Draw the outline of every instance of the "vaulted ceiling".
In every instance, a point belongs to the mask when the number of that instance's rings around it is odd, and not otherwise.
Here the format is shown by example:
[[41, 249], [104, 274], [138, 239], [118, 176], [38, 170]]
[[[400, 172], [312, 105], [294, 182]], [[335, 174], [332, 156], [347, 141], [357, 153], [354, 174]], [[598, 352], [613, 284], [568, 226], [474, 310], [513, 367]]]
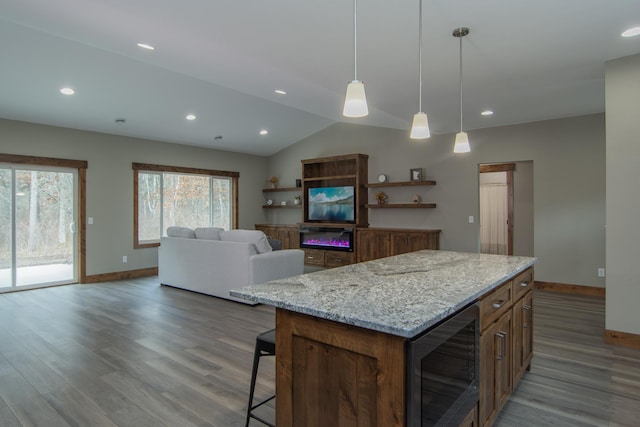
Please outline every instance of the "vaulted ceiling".
[[[73, 128], [264, 155], [270, 155], [334, 123], [342, 121], [408, 130], [418, 107], [418, 0], [358, 0], [358, 78], [365, 82], [370, 113], [365, 119], [345, 119], [341, 114], [346, 85], [354, 76], [353, 3], [349, 0], [250, 0], [240, 1], [204, 0], [160, 1], [150, 0], [4, 0], [0, 13], [0, 117]], [[486, 0], [423, 0], [423, 110], [428, 112], [432, 133], [450, 133], [459, 131], [459, 42], [451, 33], [458, 26], [470, 27], [470, 34], [463, 39], [464, 97], [463, 126], [467, 130], [600, 112], [604, 111], [604, 64], [607, 60], [640, 53], [640, 37], [621, 38], [622, 30], [640, 25], [640, 3], [636, 0], [538, 0], [534, 1]], [[71, 97], [58, 91], [67, 85], [76, 91]], [[136, 46], [142, 42], [156, 47], [153, 51]], [[491, 117], [479, 115], [485, 108], [495, 111]], [[192, 121], [184, 119], [188, 113], [198, 117]], [[287, 91], [286, 95], [274, 93], [276, 89]]]

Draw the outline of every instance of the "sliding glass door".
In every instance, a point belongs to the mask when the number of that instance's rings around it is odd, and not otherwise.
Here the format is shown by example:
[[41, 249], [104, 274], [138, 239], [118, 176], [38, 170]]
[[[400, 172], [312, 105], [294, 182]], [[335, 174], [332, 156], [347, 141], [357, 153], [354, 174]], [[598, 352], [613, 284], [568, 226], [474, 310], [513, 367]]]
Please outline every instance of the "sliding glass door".
[[42, 286], [77, 282], [77, 243], [76, 232], [77, 210], [77, 173], [75, 169], [18, 165], [0, 165], [0, 269], [0, 291], [38, 287]]

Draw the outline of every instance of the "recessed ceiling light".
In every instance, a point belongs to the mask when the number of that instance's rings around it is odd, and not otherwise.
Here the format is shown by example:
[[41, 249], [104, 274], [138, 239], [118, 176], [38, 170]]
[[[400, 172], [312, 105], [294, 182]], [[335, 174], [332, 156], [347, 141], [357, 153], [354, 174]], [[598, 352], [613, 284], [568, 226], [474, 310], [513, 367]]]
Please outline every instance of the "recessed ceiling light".
[[634, 27], [626, 30], [620, 35], [625, 38], [640, 35], [640, 27]]
[[152, 46], [148, 44], [144, 43], [137, 43], [137, 46], [144, 49], [150, 50], [154, 50], [156, 49]]
[[281, 95], [286, 95], [287, 93], [286, 91], [278, 89], [277, 88], [274, 92]]
[[62, 94], [69, 95], [73, 95], [75, 92], [72, 88], [66, 87], [63, 88], [59, 90]]
[[481, 115], [484, 116], [490, 116], [494, 114], [495, 113], [491, 110], [485, 110], [481, 112]]
[[197, 118], [196, 116], [192, 114], [188, 114], [185, 118], [190, 121], [192, 121], [196, 119]]
[[268, 133], [268, 131], [264, 129], [263, 129], [259, 131], [259, 134], [262, 135], [267, 135]]

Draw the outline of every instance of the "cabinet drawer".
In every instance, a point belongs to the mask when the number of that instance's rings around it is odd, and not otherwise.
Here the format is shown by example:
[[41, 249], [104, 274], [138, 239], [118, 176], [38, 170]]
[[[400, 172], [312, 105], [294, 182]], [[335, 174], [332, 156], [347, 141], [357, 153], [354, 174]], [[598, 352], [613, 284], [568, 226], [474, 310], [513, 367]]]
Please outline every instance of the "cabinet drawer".
[[351, 252], [345, 252], [329, 251], [325, 253], [325, 266], [329, 268], [337, 267], [354, 263], [354, 254]]
[[480, 329], [483, 330], [499, 318], [504, 313], [510, 309], [512, 304], [512, 281], [508, 281], [501, 285], [489, 294], [480, 300]]
[[305, 254], [305, 258], [304, 263], [308, 265], [313, 265], [324, 266], [325, 262], [325, 252], [321, 250], [308, 249], [304, 249]]
[[530, 290], [533, 288], [533, 269], [530, 268], [517, 276], [513, 279], [512, 284], [512, 293], [514, 302], [521, 298], [523, 296]]

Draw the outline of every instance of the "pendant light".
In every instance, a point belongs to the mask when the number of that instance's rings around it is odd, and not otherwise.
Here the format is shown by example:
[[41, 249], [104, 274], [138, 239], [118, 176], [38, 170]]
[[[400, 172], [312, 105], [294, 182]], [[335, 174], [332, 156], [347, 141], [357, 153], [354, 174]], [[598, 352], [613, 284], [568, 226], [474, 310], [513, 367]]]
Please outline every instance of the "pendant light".
[[423, 27], [422, 18], [422, 0], [419, 0], [419, 112], [414, 115], [410, 135], [410, 139], [426, 139], [430, 137], [430, 132], [427, 114], [422, 111], [422, 25]]
[[462, 72], [462, 38], [469, 34], [469, 29], [465, 27], [461, 27], [453, 30], [453, 36], [459, 38], [460, 42], [459, 54], [460, 66], [459, 72], [460, 104], [460, 132], [456, 134], [454, 149], [454, 153], [463, 153], [470, 152], [470, 147], [467, 133], [463, 131], [462, 122], [462, 108], [463, 96], [462, 85], [463, 81]]
[[368, 110], [365, 91], [363, 82], [357, 79], [357, 0], [354, 0], [354, 80], [348, 83], [345, 99], [343, 114], [346, 117], [364, 117], [368, 115]]

